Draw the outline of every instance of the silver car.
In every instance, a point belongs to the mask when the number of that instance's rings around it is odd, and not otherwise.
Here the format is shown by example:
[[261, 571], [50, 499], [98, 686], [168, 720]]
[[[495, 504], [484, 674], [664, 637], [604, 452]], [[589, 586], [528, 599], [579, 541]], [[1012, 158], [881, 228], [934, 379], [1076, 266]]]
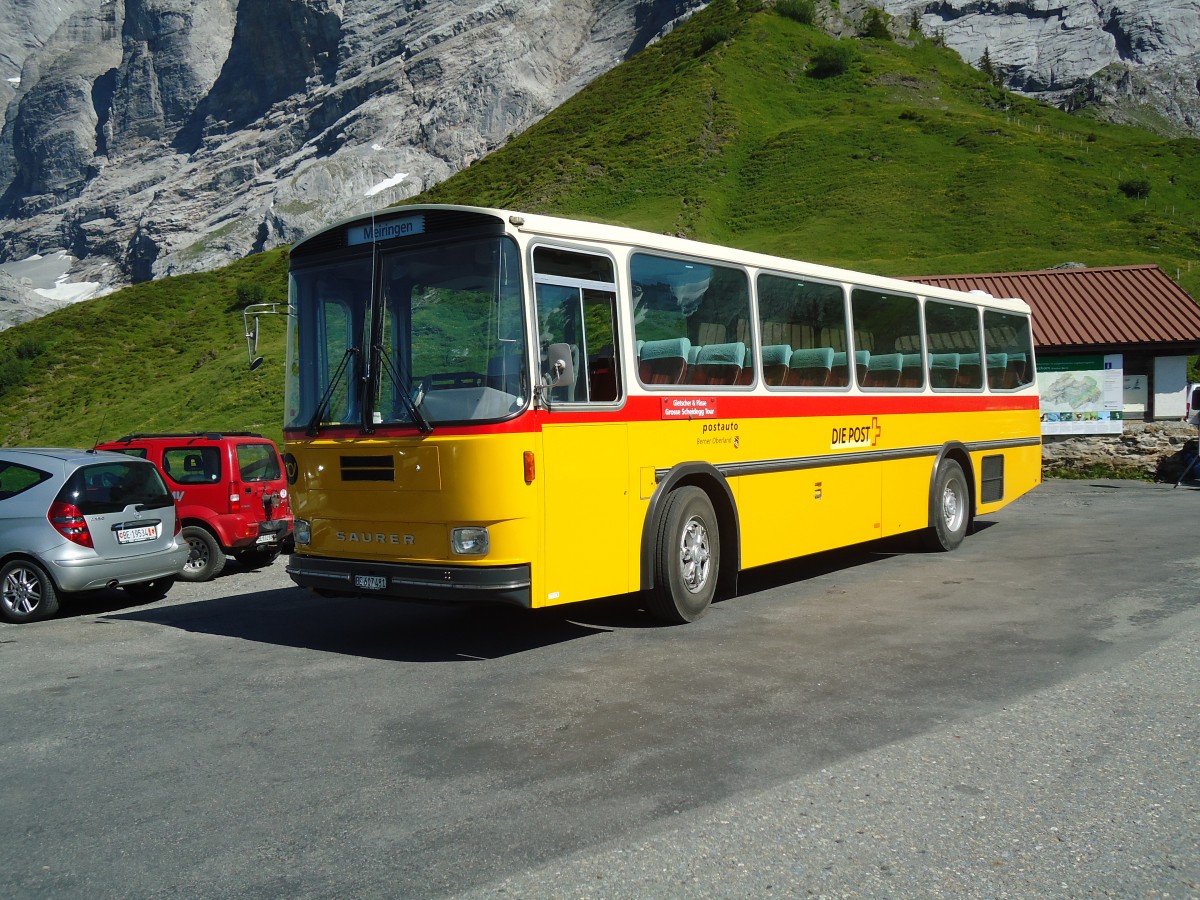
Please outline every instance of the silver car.
[[180, 529], [173, 498], [153, 463], [116, 453], [69, 449], [21, 449], [0, 449], [0, 617], [10, 622], [24, 622], [55, 614], [62, 594], [120, 586], [142, 600], [164, 597], [189, 555], [188, 543], [179, 539]]

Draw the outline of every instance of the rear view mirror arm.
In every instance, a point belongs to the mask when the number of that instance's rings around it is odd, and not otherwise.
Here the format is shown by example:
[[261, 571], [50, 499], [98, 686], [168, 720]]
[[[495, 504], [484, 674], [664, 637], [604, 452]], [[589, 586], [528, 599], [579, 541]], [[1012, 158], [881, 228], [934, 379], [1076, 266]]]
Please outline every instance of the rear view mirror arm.
[[267, 303], [256, 303], [250, 304], [243, 308], [244, 333], [247, 344], [250, 371], [255, 371], [265, 359], [261, 356], [256, 356], [259, 331], [259, 316], [264, 315], [291, 315], [292, 311], [290, 305], [273, 302]]

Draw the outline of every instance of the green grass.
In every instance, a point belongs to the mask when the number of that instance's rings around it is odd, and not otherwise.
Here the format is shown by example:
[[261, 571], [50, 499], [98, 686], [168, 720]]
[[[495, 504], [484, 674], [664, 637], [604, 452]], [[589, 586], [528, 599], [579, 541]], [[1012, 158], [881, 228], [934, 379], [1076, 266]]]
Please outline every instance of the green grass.
[[[812, 60], [836, 42], [827, 34], [756, 4], [718, 0], [683, 26], [599, 80], [503, 147], [416, 200], [503, 207], [605, 221], [893, 276], [1039, 269], [1069, 261], [1095, 266], [1155, 262], [1200, 297], [1200, 139], [1162, 139], [1146, 131], [1071, 115], [1000, 90], [951, 52], [931, 44], [852, 39], [853, 58], [844, 74], [813, 78]], [[265, 299], [285, 299], [285, 256], [277, 252], [248, 259], [221, 271], [140, 285], [0, 333], [0, 358], [11, 359], [22, 339], [48, 346], [14, 387], [0, 391], [0, 439], [5, 443], [83, 443], [131, 430], [237, 428], [281, 436], [284, 321], [263, 319], [264, 367], [249, 373], [237, 304], [238, 284], [259, 283]], [[1145, 199], [1128, 198], [1119, 185], [1144, 180], [1150, 188]]]
[[213, 273], [183, 276], [137, 285], [105, 297], [65, 308], [47, 316], [0, 333], [0, 356], [8, 357], [22, 340], [40, 348], [23, 379], [0, 394], [0, 434], [5, 445], [86, 446], [133, 431], [250, 430], [281, 440], [285, 318], [264, 316], [260, 330], [260, 351], [267, 359], [257, 371], [249, 372], [238, 287], [262, 285], [264, 301], [286, 301], [286, 254], [280, 250], [251, 257]]
[[1082, 466], [1048, 466], [1043, 471], [1043, 477], [1073, 480], [1094, 480], [1098, 479], [1115, 480], [1133, 480], [1155, 482], [1155, 473], [1142, 467], [1123, 465], [1101, 464], [1090, 464]]

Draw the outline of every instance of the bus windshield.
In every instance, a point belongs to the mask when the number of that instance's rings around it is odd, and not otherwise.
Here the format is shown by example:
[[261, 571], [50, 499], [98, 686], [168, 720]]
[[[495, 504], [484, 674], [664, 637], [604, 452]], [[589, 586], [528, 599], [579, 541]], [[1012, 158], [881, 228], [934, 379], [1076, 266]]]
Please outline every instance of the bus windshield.
[[451, 242], [414, 244], [381, 251], [377, 245], [357, 257], [294, 269], [291, 275], [286, 428], [305, 428], [310, 435], [330, 426], [355, 426], [368, 433], [378, 426], [418, 427], [427, 432], [436, 424], [494, 421], [512, 415], [526, 406], [530, 393], [518, 247], [510, 239], [499, 237], [478, 237]]

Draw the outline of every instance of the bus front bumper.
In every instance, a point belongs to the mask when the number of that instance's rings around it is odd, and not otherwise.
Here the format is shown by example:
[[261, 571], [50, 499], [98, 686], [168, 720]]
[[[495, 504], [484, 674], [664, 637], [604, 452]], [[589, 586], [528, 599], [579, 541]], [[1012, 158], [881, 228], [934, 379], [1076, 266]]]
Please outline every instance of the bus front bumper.
[[349, 596], [374, 596], [387, 599], [457, 602], [497, 602], [531, 608], [531, 583], [530, 568], [527, 564], [489, 567], [390, 563], [347, 560], [306, 556], [296, 553], [292, 557], [285, 571], [297, 585], [325, 593]]

